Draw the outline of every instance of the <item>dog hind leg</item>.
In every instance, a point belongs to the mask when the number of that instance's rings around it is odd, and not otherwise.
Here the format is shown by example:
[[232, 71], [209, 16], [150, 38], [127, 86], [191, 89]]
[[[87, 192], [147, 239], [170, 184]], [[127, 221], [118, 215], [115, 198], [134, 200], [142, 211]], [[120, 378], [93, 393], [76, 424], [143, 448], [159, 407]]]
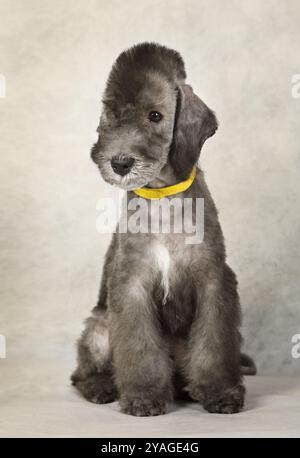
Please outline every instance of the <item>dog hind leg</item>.
[[96, 307], [93, 311], [93, 315], [86, 320], [86, 327], [78, 343], [78, 366], [71, 378], [72, 383], [81, 393], [86, 399], [92, 402], [101, 404], [115, 401], [117, 398], [117, 390], [113, 378], [113, 373], [110, 348], [109, 347], [107, 320], [107, 312]]

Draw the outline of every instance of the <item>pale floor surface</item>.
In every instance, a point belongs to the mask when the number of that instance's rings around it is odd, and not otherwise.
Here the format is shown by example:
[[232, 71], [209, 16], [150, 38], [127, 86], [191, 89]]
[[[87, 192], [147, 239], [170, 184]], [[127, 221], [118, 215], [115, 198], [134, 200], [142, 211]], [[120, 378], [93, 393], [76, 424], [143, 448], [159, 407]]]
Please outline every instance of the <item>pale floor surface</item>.
[[168, 414], [160, 417], [144, 418], [130, 417], [119, 412], [118, 404], [96, 405], [83, 400], [68, 383], [68, 376], [71, 370], [68, 364], [57, 366], [51, 362], [39, 361], [27, 368], [17, 365], [11, 366], [6, 360], [1, 360], [0, 437], [148, 437], [212, 437], [216, 436], [235, 437], [300, 437], [300, 379], [288, 377], [269, 377], [265, 376], [247, 377], [246, 382], [248, 392], [245, 411], [236, 415], [218, 415], [208, 414], [198, 403], [176, 404], [171, 405]]

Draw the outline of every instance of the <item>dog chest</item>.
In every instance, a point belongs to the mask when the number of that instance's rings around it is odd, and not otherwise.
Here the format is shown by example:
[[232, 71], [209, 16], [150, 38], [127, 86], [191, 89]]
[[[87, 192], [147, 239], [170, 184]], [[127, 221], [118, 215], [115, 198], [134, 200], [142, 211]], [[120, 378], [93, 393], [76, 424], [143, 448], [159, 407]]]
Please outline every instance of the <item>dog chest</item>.
[[156, 268], [158, 272], [160, 279], [160, 287], [162, 288], [163, 294], [162, 304], [164, 305], [166, 303], [169, 293], [169, 281], [170, 267], [171, 259], [169, 251], [167, 247], [160, 243], [156, 242], [152, 243], [150, 249], [153, 260], [154, 269]]
[[156, 275], [157, 280], [156, 285], [156, 303], [158, 307], [158, 312], [164, 329], [171, 334], [183, 334], [189, 326], [193, 315], [194, 305], [194, 289], [191, 277], [186, 261], [184, 252], [182, 252], [178, 246], [174, 251], [165, 244], [159, 242], [151, 243], [151, 250], [152, 262]]

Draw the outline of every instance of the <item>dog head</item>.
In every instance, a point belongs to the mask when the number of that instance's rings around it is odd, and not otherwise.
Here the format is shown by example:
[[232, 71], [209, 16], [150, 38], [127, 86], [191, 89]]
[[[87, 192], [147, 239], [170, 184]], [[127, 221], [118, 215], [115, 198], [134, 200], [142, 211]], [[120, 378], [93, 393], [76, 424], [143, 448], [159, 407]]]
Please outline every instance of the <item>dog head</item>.
[[144, 186], [159, 176], [163, 168], [169, 164], [177, 177], [181, 179], [186, 177], [199, 157], [201, 148], [207, 138], [214, 134], [217, 128], [217, 122], [214, 114], [193, 92], [192, 88], [185, 84], [186, 75], [182, 58], [176, 51], [151, 43], [145, 43], [136, 46], [120, 54], [113, 67], [109, 76], [103, 99], [103, 109], [98, 129], [99, 137], [92, 149], [91, 156], [98, 166], [103, 177], [108, 182], [128, 190]]

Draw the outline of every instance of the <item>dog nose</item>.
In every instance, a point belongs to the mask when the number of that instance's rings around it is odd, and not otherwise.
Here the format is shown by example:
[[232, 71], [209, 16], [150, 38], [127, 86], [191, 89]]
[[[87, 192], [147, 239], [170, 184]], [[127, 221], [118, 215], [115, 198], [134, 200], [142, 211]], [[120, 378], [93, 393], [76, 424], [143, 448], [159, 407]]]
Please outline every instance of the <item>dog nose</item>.
[[115, 173], [116, 173], [122, 176], [126, 175], [130, 170], [134, 162], [134, 159], [130, 157], [113, 157], [111, 161], [111, 165]]

